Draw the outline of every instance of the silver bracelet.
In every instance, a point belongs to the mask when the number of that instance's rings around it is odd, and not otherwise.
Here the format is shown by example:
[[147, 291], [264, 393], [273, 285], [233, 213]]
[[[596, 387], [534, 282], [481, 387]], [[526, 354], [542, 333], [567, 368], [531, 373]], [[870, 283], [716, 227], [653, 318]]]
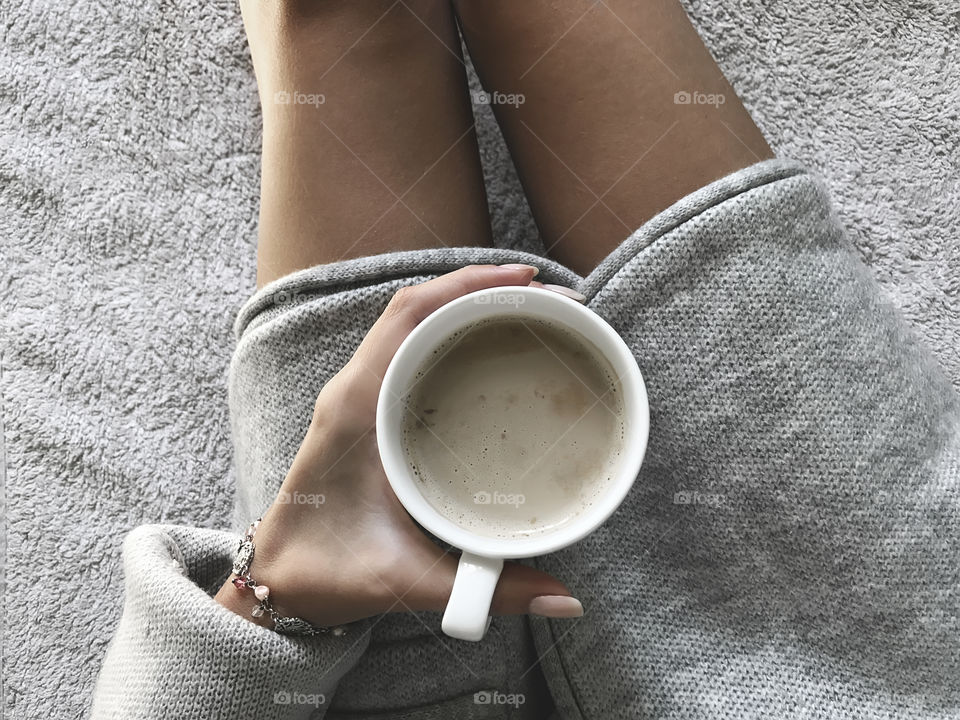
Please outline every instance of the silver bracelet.
[[258, 603], [251, 609], [251, 615], [258, 618], [266, 614], [274, 621], [274, 631], [287, 635], [314, 636], [329, 633], [335, 636], [341, 636], [347, 633], [344, 626], [328, 627], [315, 626], [301, 618], [281, 616], [272, 605], [270, 598], [270, 588], [255, 581], [249, 574], [255, 551], [254, 536], [262, 519], [257, 518], [248, 528], [239, 545], [232, 569], [233, 574], [237, 576], [231, 582], [239, 590], [252, 589]]

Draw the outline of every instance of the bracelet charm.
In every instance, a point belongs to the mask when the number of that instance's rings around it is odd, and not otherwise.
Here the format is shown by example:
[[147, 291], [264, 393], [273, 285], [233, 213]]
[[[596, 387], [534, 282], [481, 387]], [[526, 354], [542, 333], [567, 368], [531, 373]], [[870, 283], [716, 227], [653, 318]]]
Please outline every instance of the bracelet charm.
[[281, 634], [303, 636], [314, 636], [328, 633], [338, 637], [347, 633], [344, 626], [328, 627], [317, 627], [299, 617], [286, 617], [279, 614], [270, 602], [270, 588], [266, 585], [258, 583], [250, 576], [250, 569], [255, 553], [254, 536], [260, 524], [260, 519], [256, 519], [248, 528], [238, 547], [232, 568], [233, 574], [237, 576], [231, 582], [240, 592], [251, 588], [258, 603], [251, 609], [251, 615], [258, 618], [267, 615], [273, 620], [275, 631]]

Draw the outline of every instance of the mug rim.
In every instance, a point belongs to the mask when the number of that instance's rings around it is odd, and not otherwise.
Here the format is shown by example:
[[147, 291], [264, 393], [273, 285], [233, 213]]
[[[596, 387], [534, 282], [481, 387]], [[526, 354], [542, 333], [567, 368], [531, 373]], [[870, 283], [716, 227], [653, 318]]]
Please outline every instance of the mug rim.
[[[406, 511], [426, 530], [441, 540], [466, 552], [493, 558], [524, 558], [546, 554], [575, 543], [601, 526], [622, 503], [635, 481], [645, 454], [649, 431], [649, 404], [643, 376], [630, 349], [616, 331], [600, 316], [577, 301], [548, 290], [529, 286], [498, 286], [468, 293], [440, 307], [421, 321], [399, 346], [383, 378], [377, 404], [376, 431], [379, 452], [387, 480]], [[611, 484], [588, 509], [556, 529], [527, 537], [493, 537], [476, 533], [454, 522], [433, 506], [417, 489], [417, 481], [404, 450], [400, 425], [401, 400], [412, 389], [412, 380], [426, 358], [454, 332], [480, 320], [501, 315], [508, 317], [531, 316], [555, 323], [592, 343], [614, 369], [621, 384], [624, 406], [624, 451]], [[516, 303], [514, 310], [505, 309], [503, 302], [483, 302], [482, 298], [510, 294], [534, 300], [534, 312], [520, 310], [521, 303]]]

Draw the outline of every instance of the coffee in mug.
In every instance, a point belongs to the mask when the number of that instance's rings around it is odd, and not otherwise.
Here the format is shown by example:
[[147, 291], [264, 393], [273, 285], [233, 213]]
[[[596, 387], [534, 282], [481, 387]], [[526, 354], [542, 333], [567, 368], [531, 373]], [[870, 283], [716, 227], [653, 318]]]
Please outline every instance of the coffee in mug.
[[417, 372], [414, 383], [405, 397], [401, 440], [421, 494], [436, 510], [469, 532], [495, 538], [526, 538], [553, 532], [566, 526], [608, 492], [624, 449], [625, 418], [622, 385], [609, 361], [592, 343], [572, 330], [542, 319], [512, 315], [487, 317], [458, 330], [433, 350]]

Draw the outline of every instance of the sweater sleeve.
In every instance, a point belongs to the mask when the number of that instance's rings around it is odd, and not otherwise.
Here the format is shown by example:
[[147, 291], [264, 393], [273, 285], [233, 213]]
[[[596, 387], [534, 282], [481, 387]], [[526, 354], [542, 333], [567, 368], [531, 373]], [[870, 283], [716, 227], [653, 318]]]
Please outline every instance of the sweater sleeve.
[[93, 720], [165, 718], [198, 719], [251, 717], [289, 720], [324, 717], [339, 680], [351, 669], [368, 646], [370, 619], [349, 624], [345, 635], [298, 638], [281, 635], [246, 620], [215, 602], [212, 595], [228, 575], [238, 537], [228, 532], [184, 527], [151, 525], [137, 528], [126, 537], [123, 552], [125, 597], [122, 615], [97, 681], [91, 716]]

